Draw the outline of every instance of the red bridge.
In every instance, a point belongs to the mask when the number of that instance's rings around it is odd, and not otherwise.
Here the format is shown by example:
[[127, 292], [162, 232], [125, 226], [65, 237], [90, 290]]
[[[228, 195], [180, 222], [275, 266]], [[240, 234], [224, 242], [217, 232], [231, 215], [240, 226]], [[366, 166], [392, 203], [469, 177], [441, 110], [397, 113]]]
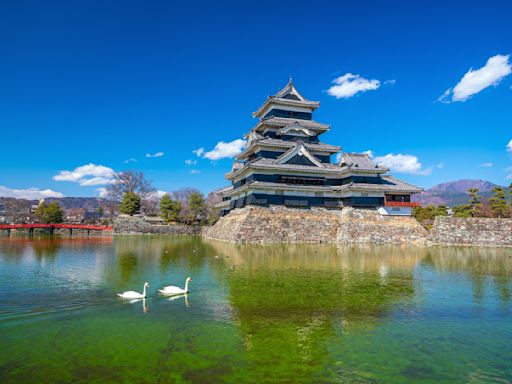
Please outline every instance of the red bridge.
[[113, 227], [109, 226], [96, 225], [80, 224], [67, 224], [63, 223], [57, 224], [45, 224], [36, 223], [32, 224], [0, 224], [0, 230], [6, 230], [9, 232], [13, 229], [28, 229], [29, 233], [33, 233], [34, 229], [49, 229], [52, 233], [54, 229], [68, 229], [71, 235], [73, 229], [81, 230], [85, 230], [88, 232], [92, 230], [97, 231], [111, 231]]

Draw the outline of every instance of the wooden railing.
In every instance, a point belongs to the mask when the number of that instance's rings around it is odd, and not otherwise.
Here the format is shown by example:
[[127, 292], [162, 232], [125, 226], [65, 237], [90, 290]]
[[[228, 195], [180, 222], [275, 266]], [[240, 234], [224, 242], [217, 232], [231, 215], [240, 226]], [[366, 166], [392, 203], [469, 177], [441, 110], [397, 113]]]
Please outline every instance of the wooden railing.
[[417, 202], [405, 202], [389, 201], [385, 201], [385, 206], [407, 207], [419, 207], [421, 203]]
[[45, 228], [52, 229], [58, 228], [59, 229], [79, 229], [86, 230], [107, 231], [111, 231], [113, 227], [109, 226], [99, 225], [75, 224], [67, 224], [63, 223], [47, 224], [34, 223], [32, 224], [0, 224], [0, 229], [32, 229], [36, 228], [41, 229]]

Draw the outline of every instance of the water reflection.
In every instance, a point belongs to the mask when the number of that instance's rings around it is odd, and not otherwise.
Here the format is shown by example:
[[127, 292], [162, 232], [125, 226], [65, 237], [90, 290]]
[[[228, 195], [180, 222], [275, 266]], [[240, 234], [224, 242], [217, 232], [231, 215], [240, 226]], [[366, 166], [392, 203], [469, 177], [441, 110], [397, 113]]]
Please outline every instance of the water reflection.
[[180, 294], [182, 295], [177, 295], [167, 298], [167, 300], [171, 302], [180, 299], [184, 298], [184, 301], [186, 308], [189, 308], [190, 306], [188, 299], [188, 294]]
[[[212, 243], [220, 258], [226, 261], [228, 267], [221, 270], [227, 282], [229, 291], [228, 297], [243, 336], [248, 362], [258, 369], [260, 381], [273, 374], [273, 381], [280, 382], [292, 377], [315, 377], [321, 374], [329, 356], [328, 345], [345, 333], [370, 330], [386, 317], [397, 303], [409, 301], [414, 295], [413, 268], [421, 260], [422, 252], [413, 248], [405, 257], [403, 250], [395, 248], [343, 248], [332, 246], [313, 246], [303, 245], [281, 246], [252, 246]], [[275, 369], [277, 364], [287, 368], [280, 371]]]
[[119, 271], [111, 270], [110, 273], [122, 272], [116, 276], [110, 276], [108, 277], [116, 281], [120, 278], [120, 283], [124, 285], [134, 281], [133, 276], [151, 270], [157, 265], [161, 276], [169, 275], [169, 272], [176, 269], [184, 269], [193, 273], [198, 273], [204, 268], [205, 262], [207, 262], [211, 253], [211, 246], [204, 242], [198, 237], [187, 236], [163, 237], [143, 236], [145, 237], [128, 236], [124, 237], [116, 237], [114, 243], [115, 251], [121, 267]]
[[125, 301], [123, 302], [125, 303], [134, 304], [142, 301], [142, 308], [144, 313], [149, 313], [149, 307], [146, 302], [147, 301], [146, 298], [143, 298], [139, 299], [133, 299]]
[[108, 246], [112, 244], [112, 237], [96, 237], [88, 238], [78, 237], [74, 238], [55, 236], [27, 237], [20, 237], [14, 236], [9, 238], [9, 237], [0, 238], [0, 257], [6, 261], [11, 262], [21, 262], [24, 257], [33, 257], [39, 261], [54, 261], [58, 254], [64, 251], [78, 253], [94, 250], [95, 252], [99, 247]]
[[439, 247], [428, 250], [424, 258], [423, 263], [431, 266], [437, 270], [445, 272], [460, 273], [465, 273], [471, 281], [474, 301], [481, 304], [484, 300], [485, 294], [489, 286], [501, 300], [503, 304], [509, 304], [511, 300], [512, 272], [512, 250], [504, 248], [483, 248], [447, 247]]
[[[100, 241], [93, 239], [18, 239], [0, 240], [0, 288], [7, 293], [0, 304], [1, 326], [9, 327], [9, 332], [0, 332], [0, 343], [9, 346], [0, 357], [0, 382], [21, 382], [33, 372], [33, 382], [55, 382], [64, 376], [77, 383], [85, 372], [90, 372], [90, 381], [109, 382], [113, 370], [118, 382], [389, 382], [394, 383], [425, 379], [444, 381], [469, 381], [473, 372], [492, 372], [493, 377], [510, 379], [510, 310], [512, 266], [509, 250], [501, 249], [390, 247], [315, 245], [236, 245], [202, 240], [197, 237], [142, 237], [121, 237]], [[191, 296], [159, 297], [157, 287], [182, 282], [190, 274], [194, 280]], [[150, 298], [123, 304], [115, 299], [115, 293], [141, 286], [146, 281], [151, 282]], [[144, 339], [137, 350], [132, 345]], [[47, 269], [44, 260], [51, 261]]]
[[138, 263], [138, 258], [136, 253], [132, 251], [123, 251], [119, 250], [117, 253], [117, 257], [119, 265], [119, 271], [122, 283], [126, 283], [130, 282], [133, 275], [136, 271]]

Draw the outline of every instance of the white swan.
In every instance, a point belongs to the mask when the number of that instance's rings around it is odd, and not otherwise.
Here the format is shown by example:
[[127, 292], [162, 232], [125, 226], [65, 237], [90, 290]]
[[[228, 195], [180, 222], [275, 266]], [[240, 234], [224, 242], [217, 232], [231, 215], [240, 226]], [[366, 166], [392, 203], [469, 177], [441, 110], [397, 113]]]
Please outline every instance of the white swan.
[[159, 293], [163, 295], [178, 295], [188, 293], [189, 291], [188, 287], [189, 281], [193, 280], [189, 277], [188, 276], [185, 282], [185, 286], [184, 289], [182, 289], [176, 286], [167, 286], [161, 289], [159, 289]]
[[144, 283], [143, 292], [142, 294], [134, 291], [126, 291], [120, 294], [121, 293], [116, 294], [120, 297], [124, 299], [141, 299], [146, 297], [146, 288], [149, 287], [149, 283], [145, 282], [147, 283]]

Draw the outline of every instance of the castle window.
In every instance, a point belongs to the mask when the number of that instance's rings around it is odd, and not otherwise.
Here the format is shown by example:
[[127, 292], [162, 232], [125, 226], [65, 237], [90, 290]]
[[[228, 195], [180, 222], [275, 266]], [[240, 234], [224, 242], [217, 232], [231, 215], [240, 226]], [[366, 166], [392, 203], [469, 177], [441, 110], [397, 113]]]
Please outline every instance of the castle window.
[[303, 185], [321, 185], [325, 184], [323, 179], [309, 178], [298, 177], [286, 176], [280, 176], [279, 178], [279, 182], [288, 184]]

